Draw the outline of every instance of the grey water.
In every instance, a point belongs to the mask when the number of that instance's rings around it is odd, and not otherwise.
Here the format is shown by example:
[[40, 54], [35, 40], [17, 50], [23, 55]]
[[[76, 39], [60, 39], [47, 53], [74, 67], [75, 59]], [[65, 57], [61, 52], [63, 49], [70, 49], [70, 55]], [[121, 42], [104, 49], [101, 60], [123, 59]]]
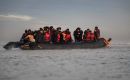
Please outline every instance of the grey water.
[[1, 47], [6, 43], [0, 43], [0, 80], [129, 80], [130, 78], [130, 43], [121, 43], [111, 44], [111, 47], [107, 48], [93, 49], [84, 49], [56, 50], [25, 50], [15, 49], [9, 50], [5, 50]]

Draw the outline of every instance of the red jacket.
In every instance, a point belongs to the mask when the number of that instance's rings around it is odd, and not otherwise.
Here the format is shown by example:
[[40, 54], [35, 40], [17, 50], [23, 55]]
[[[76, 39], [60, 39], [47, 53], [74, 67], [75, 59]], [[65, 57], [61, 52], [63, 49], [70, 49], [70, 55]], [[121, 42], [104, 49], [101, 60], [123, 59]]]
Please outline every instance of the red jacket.
[[45, 41], [50, 41], [50, 33], [48, 32], [46, 32], [44, 38]]
[[86, 35], [86, 39], [87, 41], [91, 41], [91, 33], [89, 31]]
[[65, 41], [67, 41], [71, 40], [71, 34], [66, 34], [65, 39]]

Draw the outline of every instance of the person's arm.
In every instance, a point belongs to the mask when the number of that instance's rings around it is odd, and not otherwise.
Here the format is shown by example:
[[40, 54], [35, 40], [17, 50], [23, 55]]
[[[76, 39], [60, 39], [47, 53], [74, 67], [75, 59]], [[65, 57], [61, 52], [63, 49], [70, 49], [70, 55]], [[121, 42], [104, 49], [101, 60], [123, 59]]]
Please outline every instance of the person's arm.
[[29, 37], [29, 35], [24, 38], [26, 39], [30, 38]]

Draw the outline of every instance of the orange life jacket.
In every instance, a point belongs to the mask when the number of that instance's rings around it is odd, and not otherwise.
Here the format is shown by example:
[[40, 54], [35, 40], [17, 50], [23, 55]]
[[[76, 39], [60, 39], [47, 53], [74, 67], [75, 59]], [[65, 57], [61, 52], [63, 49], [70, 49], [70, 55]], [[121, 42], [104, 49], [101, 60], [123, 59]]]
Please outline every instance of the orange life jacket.
[[65, 39], [65, 41], [69, 41], [71, 38], [71, 34], [66, 34]]
[[44, 38], [45, 41], [50, 41], [50, 33], [48, 32], [46, 32]]
[[91, 33], [89, 31], [86, 35], [86, 40], [89, 41], [91, 40]]
[[95, 40], [95, 36], [94, 33], [91, 33], [91, 41], [94, 41]]

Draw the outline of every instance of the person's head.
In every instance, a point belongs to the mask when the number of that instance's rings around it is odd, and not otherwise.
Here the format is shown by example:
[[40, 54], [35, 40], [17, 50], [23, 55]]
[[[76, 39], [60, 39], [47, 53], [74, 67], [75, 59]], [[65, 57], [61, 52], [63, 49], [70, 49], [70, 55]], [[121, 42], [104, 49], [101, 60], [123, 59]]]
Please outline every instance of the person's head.
[[67, 31], [69, 31], [68, 27], [66, 30]]
[[87, 31], [90, 31], [90, 29], [87, 29]]
[[31, 29], [28, 29], [28, 33], [31, 33], [32, 32]]
[[47, 28], [47, 26], [44, 26], [43, 29], [46, 30]]
[[69, 29], [64, 30], [67, 32], [65, 33], [70, 33]]
[[53, 26], [50, 26], [50, 30], [54, 29], [53, 28]]
[[80, 30], [80, 26], [79, 28], [78, 26], [76, 30]]
[[28, 34], [30, 35], [34, 33], [30, 30], [32, 29], [28, 29]]
[[60, 31], [61, 29], [61, 27], [57, 27], [59, 28]]
[[37, 31], [41, 33], [43, 30], [42, 28], [38, 28], [40, 29]]
[[97, 25], [96, 27], [95, 25], [95, 29], [98, 29]]
[[57, 31], [61, 31], [61, 27], [59, 27], [58, 26]]
[[44, 30], [41, 28], [39, 28], [39, 30]]
[[28, 33], [28, 30], [26, 28], [25, 33]]
[[48, 26], [46, 26], [47, 30], [51, 28]]

